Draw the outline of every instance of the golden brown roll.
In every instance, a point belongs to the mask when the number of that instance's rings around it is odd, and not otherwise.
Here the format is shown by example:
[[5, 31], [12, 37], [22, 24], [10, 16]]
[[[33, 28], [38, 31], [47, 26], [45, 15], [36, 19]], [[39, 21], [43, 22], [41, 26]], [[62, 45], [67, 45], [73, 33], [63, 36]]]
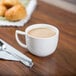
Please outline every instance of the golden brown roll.
[[19, 3], [19, 0], [2, 0], [2, 4], [6, 6], [8, 8], [9, 8]]
[[0, 16], [4, 16], [7, 9], [4, 5], [0, 4]]
[[22, 19], [26, 17], [27, 13], [25, 7], [19, 4], [17, 5], [16, 5], [6, 11], [5, 16], [7, 20], [13, 21], [17, 21]]
[[3, 5], [2, 1], [0, 1], [0, 5]]

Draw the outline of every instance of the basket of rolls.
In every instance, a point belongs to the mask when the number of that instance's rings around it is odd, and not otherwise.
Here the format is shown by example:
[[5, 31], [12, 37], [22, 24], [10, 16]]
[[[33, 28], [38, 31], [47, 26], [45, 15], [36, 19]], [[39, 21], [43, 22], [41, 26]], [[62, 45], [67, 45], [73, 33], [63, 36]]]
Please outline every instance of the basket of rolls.
[[27, 23], [29, 19], [30, 19], [33, 12], [36, 6], [37, 2], [36, 0], [0, 0], [0, 26], [22, 26], [26, 23]]

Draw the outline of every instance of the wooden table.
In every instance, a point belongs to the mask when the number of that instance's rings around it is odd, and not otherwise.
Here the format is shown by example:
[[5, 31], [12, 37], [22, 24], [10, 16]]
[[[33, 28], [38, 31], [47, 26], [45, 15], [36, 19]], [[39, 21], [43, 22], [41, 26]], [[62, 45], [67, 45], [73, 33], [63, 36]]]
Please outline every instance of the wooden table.
[[[26, 55], [33, 59], [35, 65], [31, 68], [29, 68], [25, 66], [19, 62], [10, 61], [0, 60], [0, 76], [76, 76], [76, 14], [70, 13], [54, 6], [50, 5], [47, 4], [40, 1], [38, 1], [38, 5], [32, 16], [32, 17], [29, 22], [22, 27], [0, 27], [0, 38], [4, 40], [14, 47], [19, 50]], [[51, 24], [59, 28], [60, 32], [60, 34], [59, 43], [57, 48], [55, 52], [51, 55], [47, 57], [42, 58], [38, 57], [35, 56], [31, 54], [25, 49], [19, 46], [17, 42], [16, 41], [15, 36], [15, 32], [16, 30], [20, 30], [24, 31], [26, 27], [27, 27], [32, 24], [36, 24], [34, 23], [46, 23]], [[22, 41], [23, 42], [24, 42], [24, 38], [23, 36], [19, 36]]]

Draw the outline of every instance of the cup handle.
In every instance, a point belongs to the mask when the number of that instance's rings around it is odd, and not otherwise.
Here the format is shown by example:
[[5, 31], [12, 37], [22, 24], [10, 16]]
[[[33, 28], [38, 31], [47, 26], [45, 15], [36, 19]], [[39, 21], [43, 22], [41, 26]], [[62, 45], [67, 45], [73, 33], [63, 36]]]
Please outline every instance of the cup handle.
[[22, 48], [27, 48], [27, 45], [23, 44], [19, 39], [18, 34], [22, 35], [26, 35], [24, 34], [26, 33], [19, 30], [16, 30], [15, 34], [16, 40], [20, 46], [24, 47]]

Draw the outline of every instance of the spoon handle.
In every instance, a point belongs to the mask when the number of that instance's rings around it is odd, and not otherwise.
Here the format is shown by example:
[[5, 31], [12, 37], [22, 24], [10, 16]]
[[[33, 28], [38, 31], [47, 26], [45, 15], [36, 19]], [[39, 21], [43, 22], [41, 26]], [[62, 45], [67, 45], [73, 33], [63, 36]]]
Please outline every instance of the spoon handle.
[[[21, 62], [25, 65], [29, 67], [32, 67], [33, 65], [32, 59], [31, 59], [17, 50], [11, 46], [10, 45], [8, 46], [6, 45], [8, 44], [0, 39], [0, 50], [3, 51], [4, 51], [11, 55], [15, 57]], [[11, 52], [9, 48], [13, 49], [11, 50]]]
[[9, 52], [8, 50], [5, 50], [7, 53], [15, 57], [22, 63], [28, 67], [32, 68], [31, 67], [33, 66], [33, 62], [29, 60], [26, 58], [26, 59], [22, 57], [17, 55], [17, 54]]

